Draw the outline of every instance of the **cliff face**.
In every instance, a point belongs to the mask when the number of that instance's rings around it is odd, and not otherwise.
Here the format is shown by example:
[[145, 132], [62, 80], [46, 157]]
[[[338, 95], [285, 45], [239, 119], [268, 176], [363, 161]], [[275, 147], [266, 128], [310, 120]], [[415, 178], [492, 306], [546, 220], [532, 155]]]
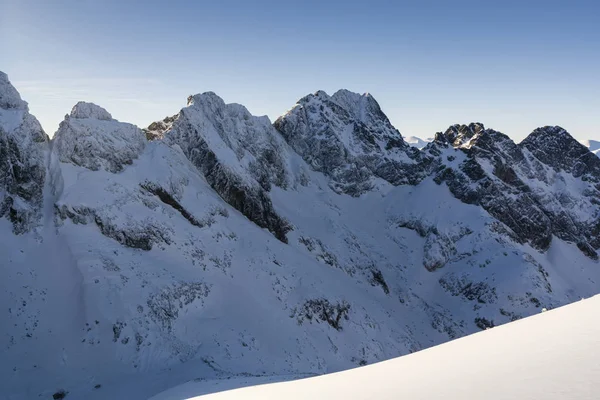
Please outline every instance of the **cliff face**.
[[29, 114], [27, 103], [21, 99], [19, 94], [9, 81], [5, 73], [0, 72], [0, 218], [6, 217], [11, 221], [14, 233], [19, 234], [32, 230], [40, 223], [46, 167], [46, 153], [48, 149], [48, 138], [36, 118]]
[[393, 185], [418, 183], [427, 175], [430, 159], [416, 149], [405, 143], [401, 135], [391, 124], [373, 97], [369, 94], [361, 95], [344, 90], [340, 90], [331, 97], [322, 91], [302, 98], [290, 111], [275, 121], [274, 125], [291, 146], [312, 168], [329, 176], [331, 188], [337, 192], [358, 196], [373, 189], [380, 181], [388, 182]]
[[582, 252], [592, 259], [597, 259], [598, 237], [599, 189], [598, 184], [600, 160], [579, 143], [560, 127], [548, 127], [537, 129], [518, 145], [505, 135], [485, 128], [480, 124], [451, 126], [446, 132], [437, 134], [434, 142], [426, 148], [427, 152], [438, 157], [439, 166], [434, 178], [437, 183], [445, 182], [455, 197], [467, 203], [479, 205], [505, 225], [518, 241], [529, 243], [534, 247], [543, 251], [548, 249], [554, 236], [576, 244]]

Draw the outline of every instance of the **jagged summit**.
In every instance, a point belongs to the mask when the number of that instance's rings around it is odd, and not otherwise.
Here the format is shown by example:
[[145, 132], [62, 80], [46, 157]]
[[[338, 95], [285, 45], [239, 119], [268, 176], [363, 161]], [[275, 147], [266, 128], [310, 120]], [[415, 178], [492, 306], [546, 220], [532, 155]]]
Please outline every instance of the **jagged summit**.
[[428, 166], [429, 162], [418, 150], [410, 147], [403, 139], [399, 131], [392, 125], [373, 97], [368, 94], [362, 95], [345, 90], [339, 90], [332, 97], [321, 91], [301, 98], [293, 108], [274, 122], [275, 127], [299, 155], [316, 170], [324, 173], [332, 179], [330, 185], [337, 192], [358, 196], [385, 181], [393, 185], [419, 182]]
[[536, 129], [526, 138], [518, 146], [529, 151], [539, 160], [557, 170], [561, 169], [571, 173], [576, 177], [592, 173], [593, 179], [600, 180], [600, 159], [592, 153], [589, 149], [574, 138], [563, 128], [559, 126], [545, 126]]
[[27, 102], [23, 101], [19, 93], [9, 80], [7, 74], [1, 71], [0, 72], [0, 108], [9, 109], [27, 109]]
[[227, 103], [219, 96], [214, 92], [208, 91], [203, 93], [189, 96], [187, 104], [189, 108], [197, 109], [208, 115], [215, 113], [222, 115], [225, 114], [233, 118], [240, 118], [244, 120], [254, 119], [266, 124], [270, 125], [271, 123], [267, 116], [253, 116], [246, 107], [237, 103]]
[[192, 95], [189, 96], [187, 102], [187, 106], [203, 106], [209, 104], [213, 104], [219, 107], [224, 107], [226, 104], [222, 98], [212, 91], [205, 92]]
[[112, 119], [111, 114], [103, 108], [92, 103], [78, 102], [60, 124], [58, 130], [54, 136], [53, 152], [57, 154], [60, 161], [95, 170], [103, 169], [115, 173], [120, 172], [125, 166], [131, 164], [139, 155], [144, 148], [146, 143], [145, 134], [137, 126]]
[[331, 99], [339, 104], [351, 113], [358, 120], [366, 124], [376, 124], [380, 121], [384, 121], [391, 125], [386, 115], [382, 111], [378, 103], [373, 96], [368, 93], [360, 94], [344, 89], [340, 89], [332, 95]]
[[291, 228], [275, 211], [268, 194], [273, 184], [284, 189], [295, 185], [297, 180], [295, 174], [291, 172], [289, 164], [291, 157], [288, 147], [266, 116], [253, 116], [244, 106], [234, 103], [226, 104], [214, 91], [188, 96], [188, 106], [182, 109], [177, 115], [152, 124], [145, 131], [149, 138], [163, 138], [167, 143], [177, 145], [199, 171], [218, 194], [256, 224], [271, 231], [279, 240], [287, 241], [286, 234]]
[[478, 135], [482, 134], [485, 130], [483, 123], [475, 122], [467, 125], [463, 124], [456, 124], [451, 126], [445, 131], [436, 133], [434, 140], [434, 142], [441, 144], [448, 144], [454, 147], [460, 147], [466, 144]]
[[69, 115], [71, 118], [82, 119], [91, 119], [104, 120], [108, 121], [112, 120], [112, 115], [105, 109], [93, 103], [83, 102], [85, 101], [80, 101], [73, 107]]

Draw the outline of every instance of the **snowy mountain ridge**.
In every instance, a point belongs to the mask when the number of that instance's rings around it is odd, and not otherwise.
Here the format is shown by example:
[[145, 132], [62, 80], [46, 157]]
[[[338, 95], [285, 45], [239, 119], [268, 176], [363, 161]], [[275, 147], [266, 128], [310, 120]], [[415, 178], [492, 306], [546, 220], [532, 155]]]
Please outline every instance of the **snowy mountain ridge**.
[[322, 374], [400, 356], [598, 293], [600, 273], [596, 265], [599, 169], [585, 149], [559, 128], [544, 128], [530, 139], [550, 135], [547, 145], [515, 145], [507, 136], [477, 124], [452, 126], [421, 151], [408, 146], [371, 96], [340, 91], [331, 96], [321, 91], [305, 97], [273, 124], [265, 117], [253, 117], [244, 106], [226, 103], [212, 92], [191, 96], [181, 112], [142, 129], [113, 119], [108, 111], [89, 103], [78, 103], [50, 141], [8, 80], [0, 81], [2, 108], [0, 131], [0, 253], [5, 254], [0, 271], [0, 301], [8, 307], [0, 311], [1, 371], [11, 398], [51, 397], [59, 388], [69, 392], [69, 398], [121, 398], [130, 387], [137, 389], [128, 398], [145, 398], [188, 380], [224, 377]]
[[424, 148], [427, 144], [433, 141], [433, 138], [422, 139], [418, 137], [414, 136], [407, 136], [409, 137], [404, 137], [405, 142], [410, 145], [419, 149], [420, 150]]

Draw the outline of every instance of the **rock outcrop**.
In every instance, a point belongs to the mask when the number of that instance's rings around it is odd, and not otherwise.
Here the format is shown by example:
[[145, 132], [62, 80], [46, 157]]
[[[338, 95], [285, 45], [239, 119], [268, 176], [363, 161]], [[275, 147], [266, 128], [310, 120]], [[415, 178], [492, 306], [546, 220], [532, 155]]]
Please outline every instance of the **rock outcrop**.
[[285, 138], [294, 150], [314, 169], [331, 177], [331, 186], [336, 192], [358, 196], [374, 188], [377, 178], [388, 182], [393, 185], [416, 184], [426, 176], [431, 159], [406, 143], [399, 132], [394, 128], [373, 97], [369, 94], [361, 95], [344, 90], [340, 90], [331, 96], [322, 91], [304, 97], [289, 111], [275, 121], [274, 126]]
[[139, 155], [144, 148], [147, 140], [143, 131], [134, 125], [117, 121], [104, 108], [91, 103], [79, 102], [73, 108], [70, 114], [66, 115], [54, 137], [53, 150], [61, 162], [69, 163], [93, 170], [104, 170], [114, 173], [120, 172], [126, 165], [130, 165]]
[[508, 136], [491, 129], [486, 129], [480, 122], [467, 125], [454, 125], [443, 133], [438, 133], [434, 142], [425, 148], [428, 153], [438, 158], [438, 166], [434, 178], [437, 183], [445, 182], [454, 196], [466, 203], [480, 205], [494, 217], [506, 225], [519, 241], [528, 243], [540, 250], [547, 250], [554, 235], [564, 240], [575, 243], [587, 256], [596, 259], [598, 246], [598, 224], [596, 217], [600, 211], [600, 193], [596, 184], [600, 178], [600, 160], [560, 127], [546, 127], [537, 129], [517, 146]]
[[0, 72], [0, 218], [7, 217], [12, 223], [14, 232], [18, 234], [24, 233], [39, 225], [43, 203], [43, 190], [46, 177], [46, 152], [48, 148], [48, 138], [36, 118], [30, 114], [27, 103], [21, 99], [20, 95], [10, 82], [6, 74]]
[[291, 157], [286, 144], [271, 124], [267, 117], [256, 117], [250, 114], [246, 108], [238, 104], [227, 104], [213, 92], [194, 95], [188, 99], [188, 106], [180, 111], [174, 118], [152, 124], [146, 131], [157, 137], [163, 137], [168, 143], [179, 146], [212, 187], [222, 198], [256, 224], [271, 231], [280, 241], [287, 242], [286, 234], [291, 228], [288, 222], [279, 216], [275, 211], [268, 193], [273, 185], [286, 188], [296, 185], [299, 179], [292, 173], [289, 164]]

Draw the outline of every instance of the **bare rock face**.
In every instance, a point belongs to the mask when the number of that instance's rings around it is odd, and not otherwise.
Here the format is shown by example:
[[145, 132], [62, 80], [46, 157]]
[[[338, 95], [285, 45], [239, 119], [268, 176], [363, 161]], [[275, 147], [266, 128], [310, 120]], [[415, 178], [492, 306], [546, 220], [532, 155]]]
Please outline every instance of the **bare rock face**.
[[43, 191], [46, 173], [45, 158], [45, 152], [48, 148], [48, 138], [36, 118], [29, 114], [27, 103], [21, 99], [19, 94], [9, 81], [7, 75], [0, 71], [0, 217], [6, 217], [12, 222], [14, 233], [19, 234], [29, 231], [40, 224], [43, 201]]
[[551, 167], [556, 171], [564, 171], [572, 174], [574, 177], [597, 181], [600, 176], [600, 159], [596, 156], [585, 146], [577, 141], [565, 130], [558, 126], [544, 126], [533, 131], [519, 146], [524, 149], [526, 149], [539, 160], [543, 163]]
[[114, 173], [120, 172], [126, 165], [130, 165], [139, 155], [143, 150], [147, 141], [144, 132], [134, 125], [117, 121], [112, 118], [111, 114], [101, 107], [91, 103], [79, 102], [73, 108], [70, 114], [65, 117], [54, 137], [53, 151], [57, 154], [60, 161], [73, 164], [93, 170], [104, 170]]
[[212, 187], [222, 198], [256, 224], [271, 231], [279, 240], [287, 242], [286, 233], [291, 229], [290, 225], [275, 212], [268, 193], [273, 185], [285, 188], [296, 185], [298, 179], [290, 171], [288, 164], [290, 157], [288, 146], [271, 124], [267, 117], [256, 117], [250, 114], [246, 108], [238, 104], [227, 104], [214, 93], [209, 92], [189, 97], [187, 106], [176, 116], [150, 125], [146, 130], [154, 137], [163, 137], [168, 143], [179, 146]]
[[316, 170], [324, 173], [331, 178], [331, 188], [340, 193], [344, 193], [354, 196], [358, 196], [374, 188], [376, 177], [395, 185], [408, 184], [416, 184], [424, 178], [431, 160], [416, 149], [405, 143], [401, 135], [391, 124], [373, 97], [368, 94], [361, 95], [345, 90], [341, 90], [330, 96], [322, 91], [304, 97], [287, 113], [275, 121], [274, 126], [281, 133], [296, 152], [310, 165]]
[[599, 246], [598, 233], [600, 229], [593, 216], [597, 215], [600, 196], [597, 183], [600, 178], [600, 160], [559, 126], [539, 128], [518, 145], [502, 133], [486, 128], [478, 122], [468, 125], [454, 125], [443, 133], [438, 133], [433, 143], [426, 147], [426, 151], [437, 157], [439, 165], [434, 178], [437, 183], [445, 182], [454, 196], [466, 203], [480, 205], [494, 217], [507, 226], [518, 240], [529, 243], [537, 249], [547, 250], [554, 235], [564, 240], [575, 243], [587, 256], [596, 259]]

